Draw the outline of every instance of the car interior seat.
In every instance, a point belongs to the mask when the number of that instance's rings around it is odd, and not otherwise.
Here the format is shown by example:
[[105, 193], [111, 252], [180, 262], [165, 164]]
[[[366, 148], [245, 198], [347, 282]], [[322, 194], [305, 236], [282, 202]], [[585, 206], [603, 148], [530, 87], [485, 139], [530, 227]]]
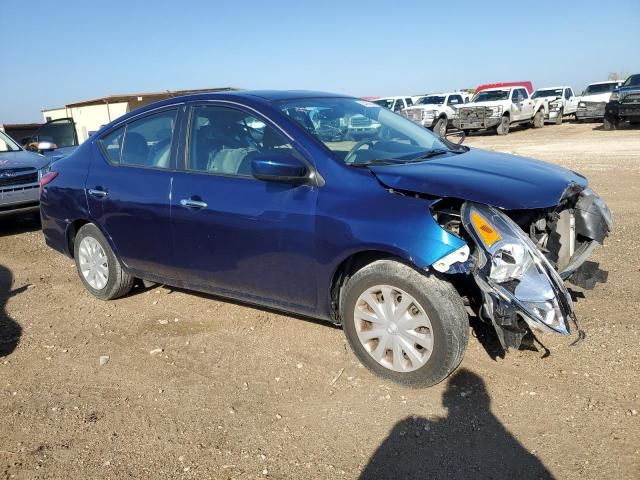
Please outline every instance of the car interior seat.
[[124, 163], [138, 165], [148, 165], [149, 148], [145, 139], [141, 134], [134, 132], [126, 132], [122, 155], [122, 162]]

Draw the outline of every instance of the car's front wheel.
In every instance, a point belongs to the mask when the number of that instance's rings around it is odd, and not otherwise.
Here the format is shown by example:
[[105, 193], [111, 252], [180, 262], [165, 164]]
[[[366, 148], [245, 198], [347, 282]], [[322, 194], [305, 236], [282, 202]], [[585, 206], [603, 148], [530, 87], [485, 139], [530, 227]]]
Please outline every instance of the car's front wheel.
[[451, 284], [432, 275], [427, 275], [397, 261], [379, 260], [361, 269], [350, 278], [345, 287], [341, 304], [341, 316], [346, 337], [358, 359], [369, 369], [379, 375], [395, 382], [412, 386], [431, 386], [445, 379], [461, 362], [468, 339], [468, 317], [461, 298]]
[[126, 295], [133, 287], [134, 278], [127, 274], [113, 252], [101, 231], [93, 224], [86, 224], [79, 229], [74, 242], [74, 256], [77, 270], [81, 280], [88, 291], [96, 297], [103, 300], [111, 300]]

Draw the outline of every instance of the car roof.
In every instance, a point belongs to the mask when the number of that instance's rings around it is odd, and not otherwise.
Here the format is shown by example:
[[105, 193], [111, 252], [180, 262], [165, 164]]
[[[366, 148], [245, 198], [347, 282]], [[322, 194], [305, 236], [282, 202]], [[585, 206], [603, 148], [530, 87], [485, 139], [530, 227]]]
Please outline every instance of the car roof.
[[606, 81], [594, 82], [587, 85], [593, 85], [616, 83], [615, 84], [622, 82], [619, 80], [610, 80]]
[[550, 87], [544, 87], [536, 89], [536, 91], [543, 90], [552, 90], [557, 89], [572, 88], [569, 86], [552, 86]]

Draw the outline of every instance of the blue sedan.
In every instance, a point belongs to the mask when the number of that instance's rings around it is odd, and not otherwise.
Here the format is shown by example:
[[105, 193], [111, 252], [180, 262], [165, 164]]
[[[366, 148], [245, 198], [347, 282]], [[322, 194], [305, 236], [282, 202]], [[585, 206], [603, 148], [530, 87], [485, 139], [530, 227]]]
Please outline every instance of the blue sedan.
[[504, 348], [517, 348], [536, 332], [570, 333], [570, 323], [577, 323], [565, 281], [590, 289], [607, 275], [586, 259], [610, 232], [611, 213], [581, 175], [544, 162], [470, 148], [450, 142], [376, 104], [354, 98], [324, 93], [263, 91], [219, 93], [177, 97], [136, 110], [102, 128], [72, 154], [56, 162], [41, 181], [41, 217], [47, 245], [75, 259], [81, 281], [93, 296], [107, 301], [128, 294], [136, 278], [201, 291], [340, 324], [359, 361], [375, 373], [403, 384], [429, 386], [446, 378], [461, 362], [468, 338], [468, 307], [476, 308], [478, 316], [493, 325]]

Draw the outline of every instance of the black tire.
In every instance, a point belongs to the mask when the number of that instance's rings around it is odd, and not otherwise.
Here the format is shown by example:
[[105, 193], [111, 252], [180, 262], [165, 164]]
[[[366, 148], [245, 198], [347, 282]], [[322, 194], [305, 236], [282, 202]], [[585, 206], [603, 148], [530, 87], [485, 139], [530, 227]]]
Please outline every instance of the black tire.
[[542, 128], [544, 125], [544, 110], [541, 108], [535, 113], [533, 121], [533, 128]]
[[470, 136], [470, 135], [472, 131], [473, 130], [467, 129], [462, 129], [463, 132], [465, 136], [466, 137]]
[[437, 120], [435, 126], [434, 124], [433, 132], [440, 137], [443, 138], [446, 136], [447, 129], [448, 125], [448, 121], [446, 117], [442, 117]]
[[[397, 383], [414, 387], [426, 387], [434, 385], [445, 379], [462, 361], [468, 340], [469, 323], [462, 299], [451, 284], [432, 275], [422, 273], [407, 265], [394, 260], [378, 260], [357, 271], [348, 281], [343, 292], [340, 310], [344, 333], [355, 354], [362, 364], [375, 374]], [[359, 338], [356, 327], [355, 310], [358, 299], [363, 292], [378, 285], [386, 285], [403, 290], [415, 299], [429, 319], [433, 338], [433, 348], [430, 356], [425, 364], [413, 371], [403, 372], [395, 371], [379, 363], [368, 352]]]
[[[86, 224], [81, 227], [76, 236], [74, 242], [74, 257], [78, 274], [86, 289], [94, 296], [102, 300], [112, 300], [123, 296], [130, 292], [134, 283], [134, 278], [124, 271], [120, 262], [114, 254], [103, 234], [94, 224]], [[87, 238], [91, 238], [98, 242], [98, 243], [105, 253], [108, 273], [106, 283], [103, 288], [97, 289], [91, 286], [81, 271], [80, 262], [80, 248], [82, 241]]]
[[640, 125], [640, 120], [630, 120], [630, 124], [633, 125]]
[[609, 131], [616, 130], [618, 126], [618, 122], [617, 118], [612, 115], [608, 114], [604, 116], [603, 123], [603, 127], [605, 131]]
[[558, 113], [558, 116], [556, 117], [555, 124], [557, 125], [561, 125], [563, 121], [563, 116], [564, 112], [562, 108]]
[[506, 135], [509, 133], [510, 125], [510, 119], [508, 115], [504, 115], [501, 119], [501, 121], [499, 125], [498, 125], [496, 129], [496, 133], [499, 135]]

